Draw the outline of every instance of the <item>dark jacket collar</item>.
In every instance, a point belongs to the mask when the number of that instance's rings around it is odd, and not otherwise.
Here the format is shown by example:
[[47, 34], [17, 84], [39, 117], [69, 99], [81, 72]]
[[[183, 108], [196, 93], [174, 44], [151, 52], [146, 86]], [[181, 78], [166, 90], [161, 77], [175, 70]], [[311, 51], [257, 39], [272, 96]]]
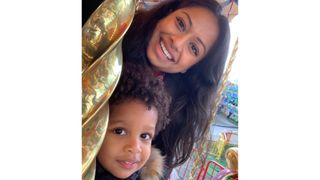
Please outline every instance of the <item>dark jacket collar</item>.
[[[98, 161], [97, 159], [96, 163], [97, 161], [96, 165], [96, 169], [95, 180], [118, 180], [120, 179], [112, 175], [109, 171], [105, 170], [102, 166]], [[124, 180], [140, 180], [139, 176], [139, 172], [138, 171], [136, 172]]]

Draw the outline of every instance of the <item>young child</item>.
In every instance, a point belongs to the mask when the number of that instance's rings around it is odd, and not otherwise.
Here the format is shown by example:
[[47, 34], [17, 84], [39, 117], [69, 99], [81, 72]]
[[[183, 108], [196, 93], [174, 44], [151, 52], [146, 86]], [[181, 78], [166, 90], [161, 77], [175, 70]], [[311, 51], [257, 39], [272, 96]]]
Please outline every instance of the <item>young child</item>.
[[97, 156], [96, 180], [104, 179], [160, 179], [162, 175], [163, 158], [160, 154], [160, 151], [151, 146], [152, 139], [169, 123], [168, 114], [169, 106], [171, 99], [165, 89], [163, 82], [158, 78], [153, 76], [151, 69], [143, 66], [126, 63], [123, 70], [120, 80], [117, 87], [109, 100], [110, 110], [109, 122], [104, 141], [100, 150]]

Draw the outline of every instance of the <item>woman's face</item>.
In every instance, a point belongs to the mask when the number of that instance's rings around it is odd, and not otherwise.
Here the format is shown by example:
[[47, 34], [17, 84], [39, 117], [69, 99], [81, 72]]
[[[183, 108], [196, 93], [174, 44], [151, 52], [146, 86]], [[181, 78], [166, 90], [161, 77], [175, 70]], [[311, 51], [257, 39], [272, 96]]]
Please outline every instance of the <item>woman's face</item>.
[[214, 14], [208, 9], [201, 7], [190, 7], [179, 9], [175, 11], [159, 21], [155, 28], [147, 48], [147, 55], [150, 62], [155, 69], [168, 73], [172, 73], [185, 72], [189, 68], [200, 61], [207, 53], [218, 37], [219, 30], [218, 25], [218, 21]]

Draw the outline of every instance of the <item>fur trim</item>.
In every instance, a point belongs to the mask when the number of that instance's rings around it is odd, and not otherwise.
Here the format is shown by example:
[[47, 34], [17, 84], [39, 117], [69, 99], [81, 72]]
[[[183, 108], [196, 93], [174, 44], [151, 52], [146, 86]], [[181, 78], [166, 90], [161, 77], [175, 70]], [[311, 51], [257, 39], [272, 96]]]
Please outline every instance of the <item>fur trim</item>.
[[163, 172], [164, 158], [161, 154], [159, 149], [152, 147], [150, 156], [148, 160], [141, 170], [141, 176], [140, 176], [142, 180], [160, 180], [163, 175]]

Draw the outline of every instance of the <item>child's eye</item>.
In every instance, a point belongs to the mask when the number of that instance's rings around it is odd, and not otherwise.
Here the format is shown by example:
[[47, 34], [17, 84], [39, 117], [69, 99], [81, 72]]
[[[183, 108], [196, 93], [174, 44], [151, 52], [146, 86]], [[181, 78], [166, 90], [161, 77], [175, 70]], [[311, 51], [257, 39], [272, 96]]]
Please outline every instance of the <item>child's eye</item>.
[[194, 43], [190, 43], [190, 49], [192, 54], [196, 56], [198, 56], [199, 52], [197, 45]]
[[125, 135], [126, 133], [124, 129], [122, 128], [116, 128], [112, 131], [116, 134], [121, 135]]
[[177, 22], [178, 26], [181, 31], [185, 31], [186, 27], [184, 22], [182, 18], [180, 17], [176, 17]]
[[152, 139], [152, 135], [148, 133], [144, 133], [140, 135], [141, 138], [145, 140], [148, 140]]

